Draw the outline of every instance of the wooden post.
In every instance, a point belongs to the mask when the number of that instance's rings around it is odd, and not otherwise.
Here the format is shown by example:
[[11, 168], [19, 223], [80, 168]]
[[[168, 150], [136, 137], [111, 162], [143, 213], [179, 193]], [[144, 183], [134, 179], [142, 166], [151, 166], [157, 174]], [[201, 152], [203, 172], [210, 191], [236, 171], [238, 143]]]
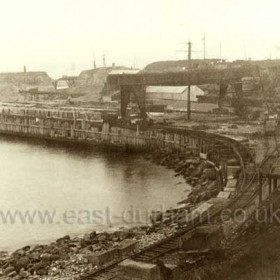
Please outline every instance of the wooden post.
[[191, 120], [191, 96], [190, 98], [191, 92], [191, 87], [192, 86], [188, 85], [188, 104], [187, 113], [188, 111], [187, 119], [190, 120]]
[[269, 178], [269, 196], [271, 194], [272, 190], [272, 180], [270, 176]]
[[259, 203], [263, 202], [262, 201], [262, 176], [260, 173], [259, 178]]
[[122, 119], [125, 119], [126, 117], [126, 112], [127, 108], [130, 98], [130, 88], [127, 86], [122, 86], [124, 85], [120, 86], [121, 103], [121, 115]]
[[273, 192], [275, 192], [277, 188], [277, 178], [276, 176], [273, 180]]
[[[188, 85], [188, 105], [187, 112], [188, 112], [187, 116], [188, 120], [191, 120], [191, 95], [190, 97], [191, 93], [191, 85]], [[191, 69], [191, 44], [192, 46], [191, 42], [188, 42], [188, 54], [189, 68]]]

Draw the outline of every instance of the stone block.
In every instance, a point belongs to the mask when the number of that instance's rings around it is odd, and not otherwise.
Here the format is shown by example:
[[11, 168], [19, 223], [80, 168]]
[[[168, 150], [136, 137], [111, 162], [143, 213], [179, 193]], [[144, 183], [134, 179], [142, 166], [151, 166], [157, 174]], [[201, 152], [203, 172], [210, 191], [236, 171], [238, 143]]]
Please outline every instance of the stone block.
[[233, 193], [234, 192], [236, 191], [236, 188], [232, 187], [226, 187], [224, 190], [224, 191]]
[[240, 166], [227, 166], [227, 172], [228, 178], [237, 178], [238, 175], [241, 169]]
[[94, 253], [86, 256], [89, 262], [95, 265], [101, 266], [112, 262], [120, 258], [118, 249], [111, 249], [106, 251], [96, 252]]
[[122, 240], [124, 241], [120, 242], [120, 246], [118, 248], [119, 252], [119, 256], [122, 258], [130, 256], [136, 252], [138, 251], [139, 247], [139, 243], [138, 241], [130, 240]]
[[119, 279], [124, 280], [161, 280], [160, 271], [159, 267], [155, 264], [146, 263], [142, 262], [137, 262], [130, 259], [126, 259], [118, 265], [119, 271]]
[[200, 226], [191, 231], [192, 232], [187, 233], [179, 239], [179, 246], [180, 250], [187, 251], [198, 251], [196, 252], [202, 251], [209, 250], [214, 247], [219, 245], [223, 235], [223, 230], [221, 226], [211, 225], [206, 225], [204, 226]]
[[220, 191], [217, 197], [220, 198], [229, 199], [232, 193], [228, 191]]
[[226, 187], [231, 188], [235, 187], [233, 188], [235, 188], [237, 184], [237, 179], [229, 179], [227, 182]]

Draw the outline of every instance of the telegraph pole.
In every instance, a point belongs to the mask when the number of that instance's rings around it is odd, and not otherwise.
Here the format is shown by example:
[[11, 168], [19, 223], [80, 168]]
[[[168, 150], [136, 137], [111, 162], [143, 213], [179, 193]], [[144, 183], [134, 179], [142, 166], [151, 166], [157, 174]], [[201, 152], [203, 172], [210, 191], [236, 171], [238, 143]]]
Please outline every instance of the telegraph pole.
[[103, 67], [106, 67], [106, 55], [104, 51], [103, 52]]
[[206, 57], [206, 40], [205, 33], [202, 40], [203, 40], [203, 58], [205, 61]]
[[96, 65], [95, 52], [93, 52], [93, 68], [96, 69], [97, 68]]
[[[190, 98], [191, 90], [191, 85], [188, 85], [188, 101], [187, 116], [188, 120], [191, 120], [191, 102]], [[188, 70], [191, 70], [191, 46], [192, 48], [191, 44], [192, 46], [191, 42], [188, 42], [188, 55], [189, 67], [190, 69]]]
[[222, 42], [220, 42], [220, 61], [222, 61]]

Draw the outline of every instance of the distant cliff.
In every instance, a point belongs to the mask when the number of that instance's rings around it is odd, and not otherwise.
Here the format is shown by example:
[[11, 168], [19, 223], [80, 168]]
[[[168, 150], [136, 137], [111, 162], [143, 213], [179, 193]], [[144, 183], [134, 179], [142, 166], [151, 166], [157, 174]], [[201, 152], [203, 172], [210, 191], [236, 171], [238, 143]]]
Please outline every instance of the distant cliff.
[[175, 71], [184, 71], [190, 68], [189, 67], [193, 68], [191, 69], [198, 68], [205, 68], [222, 67], [226, 67], [225, 63], [221, 64], [219, 59], [207, 59], [203, 60], [199, 59], [194, 59], [190, 61], [186, 60], [181, 60], [171, 61], [173, 60], [167, 61], [159, 61], [148, 64], [143, 70], [142, 72], [154, 72]]
[[17, 73], [0, 73], [0, 101], [16, 101], [20, 100], [20, 95], [18, 94], [19, 90], [27, 90], [31, 88], [37, 88], [40, 90], [49, 91], [53, 91], [54, 87], [51, 79], [46, 72], [19, 72]]
[[69, 89], [69, 92], [73, 97], [78, 96], [77, 100], [84, 101], [100, 101], [103, 95], [104, 87], [108, 74], [113, 71], [120, 70], [126, 70], [130, 68], [119, 66], [121, 67], [105, 67], [94, 69], [82, 71], [75, 82], [75, 85]]

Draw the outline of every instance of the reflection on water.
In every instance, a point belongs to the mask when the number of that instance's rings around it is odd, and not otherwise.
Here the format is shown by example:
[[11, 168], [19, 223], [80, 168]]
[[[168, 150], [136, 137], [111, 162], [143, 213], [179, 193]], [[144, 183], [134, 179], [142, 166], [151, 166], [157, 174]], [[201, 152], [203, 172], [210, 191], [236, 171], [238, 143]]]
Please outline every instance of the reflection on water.
[[1, 183], [0, 188], [1, 192], [0, 201], [0, 223], [1, 227], [0, 236], [1, 244], [0, 249], [13, 248], [38, 242], [46, 242], [66, 234], [81, 234], [90, 230], [103, 230], [113, 226], [117, 227], [144, 219], [146, 211], [161, 207], [168, 208], [187, 195], [183, 191], [187, 188], [182, 178], [174, 177], [174, 172], [152, 164], [144, 160], [141, 155], [113, 152], [98, 151], [93, 149], [77, 148], [38, 143], [33, 143], [0, 137], [0, 175]]

